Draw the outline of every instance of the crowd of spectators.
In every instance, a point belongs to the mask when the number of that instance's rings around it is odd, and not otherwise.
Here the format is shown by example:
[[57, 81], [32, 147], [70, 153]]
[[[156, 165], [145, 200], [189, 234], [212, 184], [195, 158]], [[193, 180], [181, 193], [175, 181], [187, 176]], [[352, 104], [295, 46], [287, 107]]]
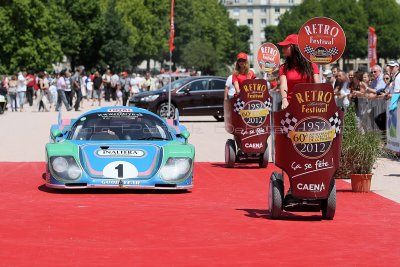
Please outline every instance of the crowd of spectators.
[[0, 93], [6, 96], [8, 104], [8, 109], [14, 112], [24, 112], [29, 105], [31, 111], [43, 111], [47, 112], [53, 109], [57, 112], [63, 104], [68, 111], [73, 110], [80, 111], [85, 99], [92, 106], [96, 105], [100, 106], [102, 100], [114, 105], [127, 105], [130, 97], [137, 93], [145, 91], [158, 90], [169, 82], [169, 75], [160, 75], [153, 77], [149, 71], [143, 75], [125, 72], [116, 73], [108, 69], [103, 73], [97, 71], [91, 72], [87, 72], [83, 66], [79, 66], [73, 73], [66, 69], [51, 75], [45, 71], [37, 73], [21, 71], [17, 74], [9, 75], [2, 75], [0, 78]]
[[[399, 63], [396, 61], [389, 61], [383, 70], [379, 65], [373, 66], [370, 72], [364, 71], [356, 71], [352, 70], [348, 71], [341, 70], [336, 66], [333, 67], [324, 71], [322, 77], [322, 83], [327, 83], [331, 85], [334, 90], [336, 101], [339, 106], [345, 109], [348, 107], [351, 102], [357, 102], [357, 99], [362, 98], [371, 100], [374, 99], [390, 99], [394, 93], [400, 93], [400, 88]], [[279, 80], [276, 74], [269, 73], [267, 77], [271, 87], [271, 91], [279, 92]]]

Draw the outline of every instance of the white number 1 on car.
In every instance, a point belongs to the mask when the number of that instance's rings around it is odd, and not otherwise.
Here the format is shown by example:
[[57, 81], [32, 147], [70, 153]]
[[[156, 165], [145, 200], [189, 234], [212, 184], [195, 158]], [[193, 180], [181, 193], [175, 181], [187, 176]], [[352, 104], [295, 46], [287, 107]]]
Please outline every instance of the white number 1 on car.
[[120, 180], [124, 179], [135, 178], [138, 176], [138, 171], [136, 167], [132, 164], [128, 162], [124, 161], [115, 161], [106, 165], [103, 170], [103, 176], [109, 178], [120, 179]]

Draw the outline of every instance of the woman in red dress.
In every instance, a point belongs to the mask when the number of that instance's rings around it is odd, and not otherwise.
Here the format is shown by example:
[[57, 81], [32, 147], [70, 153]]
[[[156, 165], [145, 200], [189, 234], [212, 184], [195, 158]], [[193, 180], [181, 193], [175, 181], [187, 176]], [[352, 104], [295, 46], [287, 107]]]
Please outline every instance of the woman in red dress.
[[235, 88], [236, 94], [239, 94], [241, 85], [243, 84], [244, 80], [249, 79], [255, 79], [256, 77], [253, 71], [251, 70], [250, 69], [250, 65], [248, 59], [247, 54], [243, 52], [240, 52], [237, 56], [237, 60], [235, 65], [235, 69], [233, 73], [232, 80], [233, 84]]
[[285, 40], [276, 44], [282, 46], [283, 54], [285, 58], [285, 63], [281, 65], [279, 70], [280, 90], [281, 95], [282, 99], [282, 109], [284, 109], [288, 106], [293, 94], [293, 89], [296, 84], [303, 83], [319, 83], [319, 71], [317, 65], [306, 60], [301, 54], [298, 45], [298, 34], [292, 34], [287, 36]]

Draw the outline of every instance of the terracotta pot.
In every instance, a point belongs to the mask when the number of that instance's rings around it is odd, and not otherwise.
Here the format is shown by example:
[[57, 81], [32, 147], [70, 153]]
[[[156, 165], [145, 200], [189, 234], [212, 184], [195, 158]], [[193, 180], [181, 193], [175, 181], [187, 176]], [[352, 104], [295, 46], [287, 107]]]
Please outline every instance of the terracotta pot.
[[350, 175], [352, 188], [353, 192], [370, 192], [372, 174], [352, 174]]

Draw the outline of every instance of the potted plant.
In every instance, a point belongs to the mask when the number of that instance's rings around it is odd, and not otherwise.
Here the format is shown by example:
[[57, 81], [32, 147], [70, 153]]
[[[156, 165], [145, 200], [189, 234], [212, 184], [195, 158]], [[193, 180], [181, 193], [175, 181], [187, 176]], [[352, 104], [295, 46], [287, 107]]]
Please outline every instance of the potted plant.
[[345, 114], [343, 134], [341, 166], [339, 169], [345, 176], [343, 177], [350, 177], [353, 191], [358, 192], [369, 192], [372, 178], [372, 170], [378, 158], [382, 152], [382, 146], [381, 133], [376, 131], [362, 132], [358, 126], [355, 110], [354, 106], [351, 106]]

